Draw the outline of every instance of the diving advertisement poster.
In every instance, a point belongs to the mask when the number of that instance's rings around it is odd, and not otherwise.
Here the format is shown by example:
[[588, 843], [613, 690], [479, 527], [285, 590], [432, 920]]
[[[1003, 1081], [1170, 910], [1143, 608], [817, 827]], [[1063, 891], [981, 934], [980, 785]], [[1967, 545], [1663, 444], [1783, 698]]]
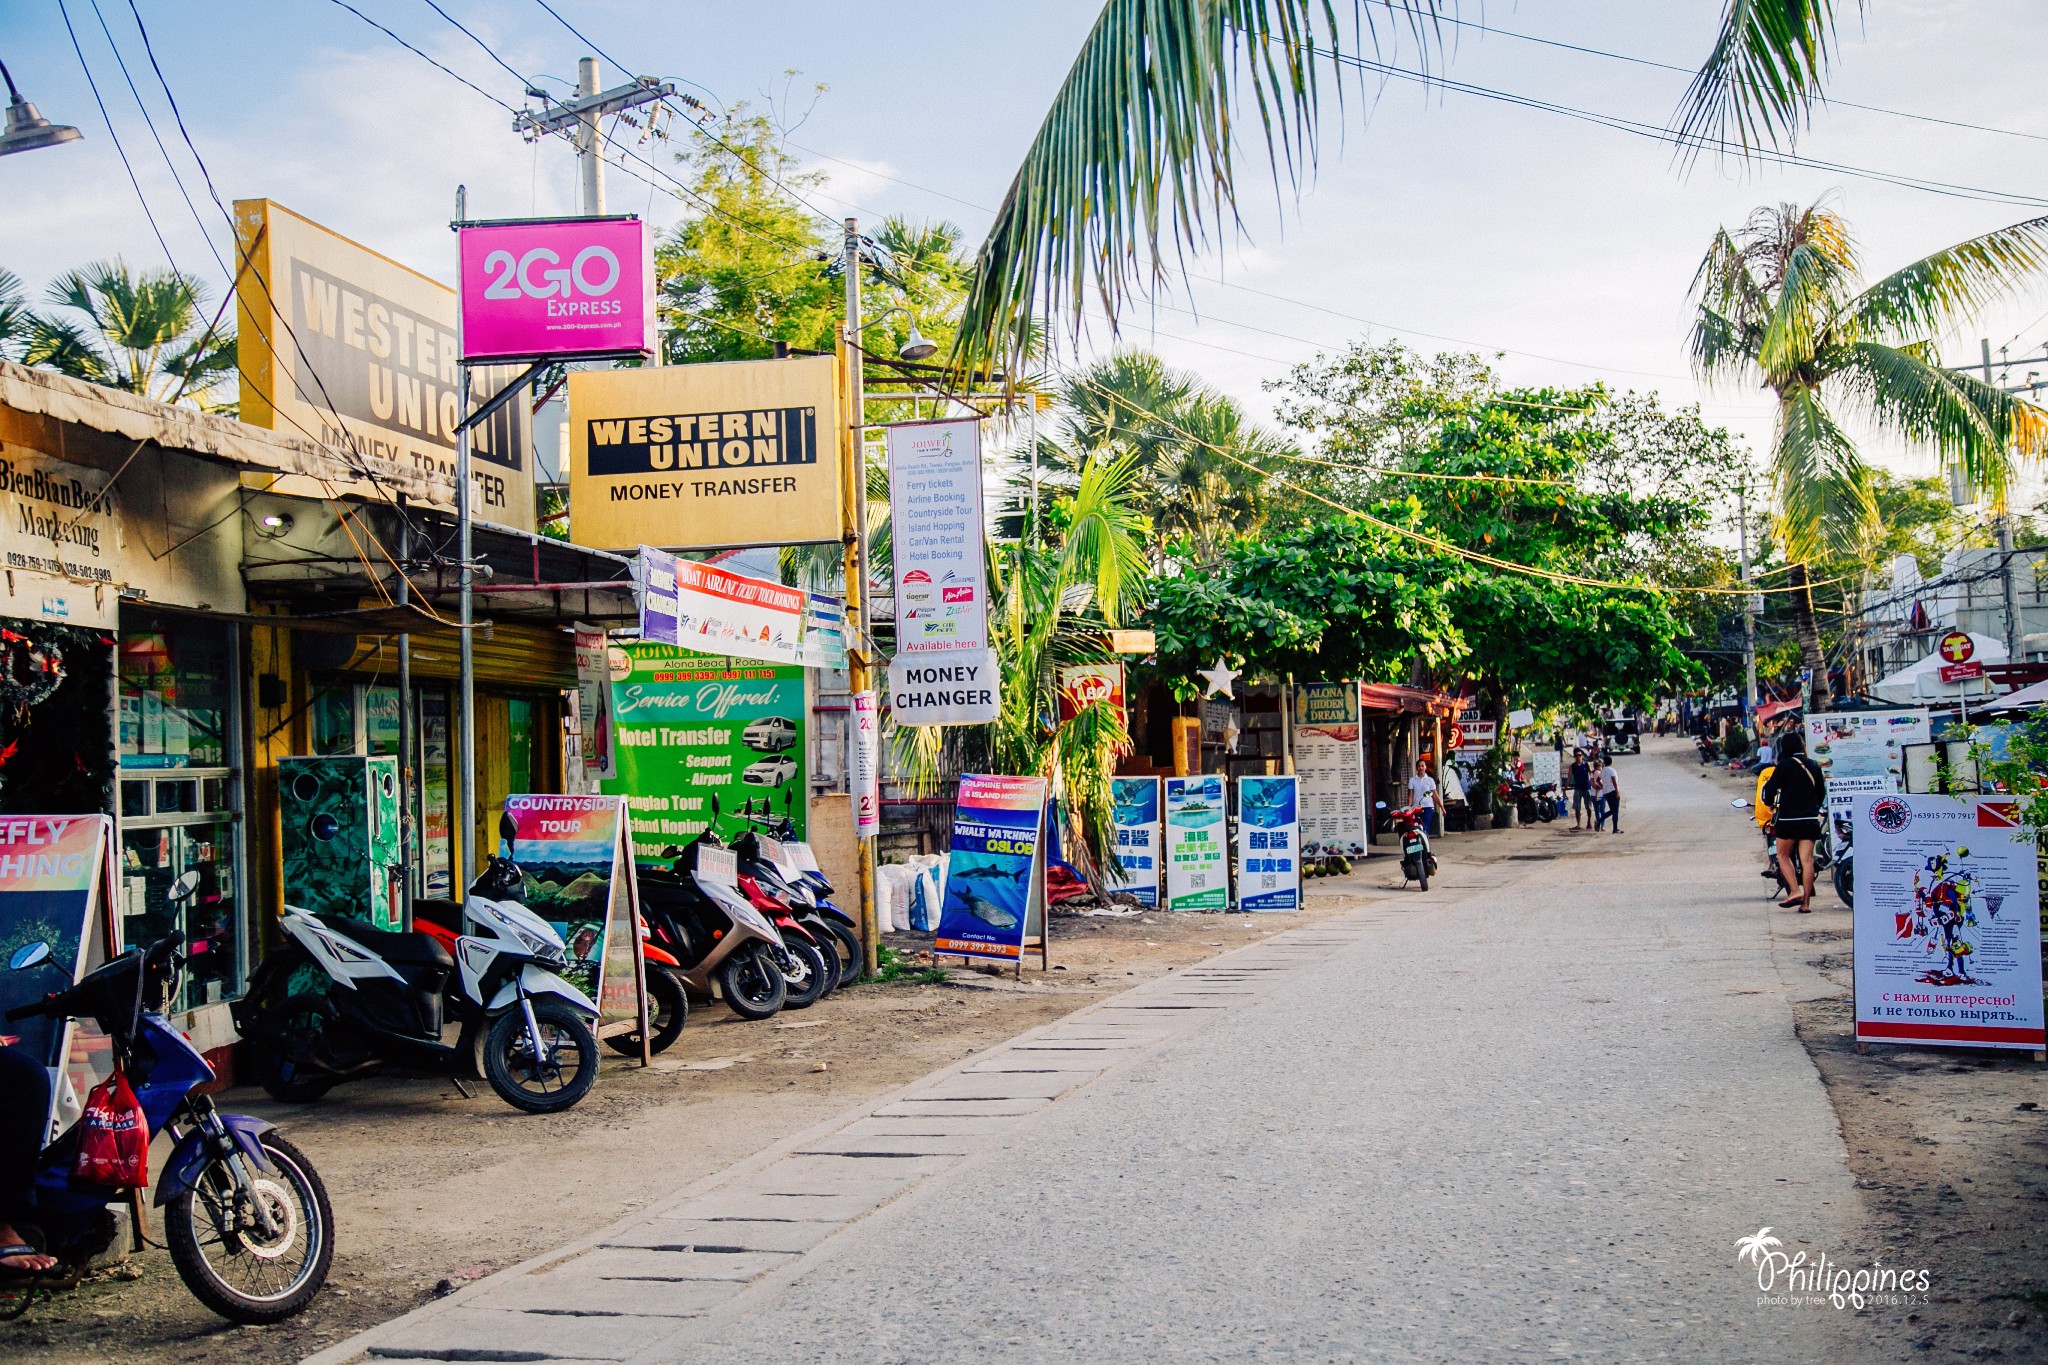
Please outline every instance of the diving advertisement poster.
[[1165, 778], [1165, 815], [1167, 890], [1166, 908], [1170, 911], [1228, 910], [1230, 897], [1224, 778], [1218, 775]]
[[933, 952], [1020, 962], [1028, 937], [1042, 933], [1044, 913], [1042, 896], [1043, 820], [1049, 784], [1045, 777], [964, 775], [960, 778], [942, 907]]
[[1856, 883], [1854, 909], [1855, 1037], [1860, 1042], [2043, 1050], [2044, 1040], [2037, 852], [2012, 798], [1887, 794], [1861, 794], [1855, 804]]
[[562, 978], [600, 1004], [613, 908], [622, 877], [633, 875], [631, 856], [621, 856], [626, 811], [624, 797], [611, 796], [510, 795], [504, 811], [513, 829], [506, 852], [523, 874], [518, 903], [553, 926], [566, 945], [568, 962]]
[[[117, 926], [110, 915], [114, 864], [113, 821], [108, 815], [11, 815], [0, 819], [0, 962], [0, 1014], [69, 988], [92, 966], [120, 952]], [[73, 1026], [69, 1019], [36, 1018], [0, 1022], [0, 1042], [40, 1061], [49, 1070], [53, 1083], [42, 1135], [46, 1141], [56, 1129], [62, 1086], [54, 1082], [71, 1057]], [[74, 1065], [73, 1082], [91, 1081]]]
[[1155, 907], [1159, 905], [1161, 844], [1160, 778], [1154, 777], [1112, 777], [1111, 782], [1115, 858], [1122, 880], [1116, 889], [1133, 895], [1142, 906]]
[[1238, 779], [1237, 890], [1238, 909], [1245, 912], [1293, 911], [1301, 908], [1299, 858], [1298, 779], [1292, 775], [1246, 776]]

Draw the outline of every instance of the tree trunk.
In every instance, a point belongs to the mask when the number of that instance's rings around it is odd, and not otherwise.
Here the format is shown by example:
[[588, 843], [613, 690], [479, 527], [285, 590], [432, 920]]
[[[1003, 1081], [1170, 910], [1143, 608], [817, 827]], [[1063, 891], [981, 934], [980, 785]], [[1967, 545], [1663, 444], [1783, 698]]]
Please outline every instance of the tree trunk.
[[1818, 627], [1807, 568], [1802, 562], [1788, 566], [1788, 586], [1792, 589], [1787, 595], [1804, 667], [1811, 672], [1812, 681], [1808, 707], [1815, 712], [1828, 710], [1831, 700], [1825, 657]]

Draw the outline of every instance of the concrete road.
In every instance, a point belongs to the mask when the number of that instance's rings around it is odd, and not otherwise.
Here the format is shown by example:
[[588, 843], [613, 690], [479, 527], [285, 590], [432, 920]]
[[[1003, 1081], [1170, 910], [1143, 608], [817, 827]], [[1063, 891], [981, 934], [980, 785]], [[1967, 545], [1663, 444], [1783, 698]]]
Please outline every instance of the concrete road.
[[688, 1191], [647, 1218], [510, 1272], [319, 1358], [593, 1359], [700, 1362], [1304, 1360], [1846, 1360], [1866, 1353], [1854, 1312], [1763, 1304], [1735, 1243], [1767, 1226], [1786, 1248], [1845, 1256], [1861, 1218], [1834, 1115], [1793, 1029], [1787, 986], [1773, 967], [1766, 915], [1746, 821], [1675, 747], [1621, 761], [1626, 834], [1503, 834], [1514, 857], [1446, 859], [1439, 883], [1207, 962], [1061, 1022], [765, 1156], [725, 1186]]

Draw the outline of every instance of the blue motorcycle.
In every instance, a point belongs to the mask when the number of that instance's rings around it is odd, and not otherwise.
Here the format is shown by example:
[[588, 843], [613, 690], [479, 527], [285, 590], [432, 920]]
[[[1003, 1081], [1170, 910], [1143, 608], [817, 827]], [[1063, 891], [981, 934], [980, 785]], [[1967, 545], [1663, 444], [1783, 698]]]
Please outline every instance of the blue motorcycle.
[[[221, 1113], [196, 1089], [214, 1079], [214, 1072], [188, 1038], [156, 1011], [175, 986], [181, 959], [175, 938], [166, 938], [146, 950], [132, 949], [107, 962], [67, 989], [7, 1012], [6, 1020], [91, 1018], [106, 1035], [154, 1134], [167, 1132], [175, 1146], [158, 1179], [154, 1203], [163, 1210], [164, 1238], [179, 1275], [198, 1300], [223, 1317], [245, 1324], [275, 1323], [302, 1310], [326, 1280], [333, 1254], [332, 1213], [323, 1183], [303, 1154], [268, 1123], [250, 1116]], [[45, 1147], [32, 1188], [35, 1223], [17, 1230], [67, 1267], [79, 1267], [110, 1245], [116, 1228], [108, 1204], [126, 1201], [127, 1191], [75, 1179], [72, 1171], [78, 1140], [76, 1124]], [[8, 964], [15, 972], [47, 967], [52, 957], [48, 944], [37, 942], [18, 947]]]

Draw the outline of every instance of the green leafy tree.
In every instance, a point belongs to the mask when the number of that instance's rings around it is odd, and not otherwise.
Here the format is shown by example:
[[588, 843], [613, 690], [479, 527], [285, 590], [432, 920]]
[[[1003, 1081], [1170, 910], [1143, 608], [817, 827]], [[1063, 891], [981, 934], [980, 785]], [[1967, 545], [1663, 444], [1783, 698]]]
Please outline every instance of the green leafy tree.
[[2038, 456], [2048, 439], [2048, 414], [1980, 379], [1941, 367], [1936, 343], [1942, 334], [2037, 273], [2048, 260], [2048, 217], [2029, 220], [1946, 248], [1864, 287], [1849, 225], [1824, 206], [1760, 208], [1738, 231], [1718, 231], [1695, 279], [1691, 350], [1694, 366], [1707, 380], [1757, 382], [1776, 396], [1779, 414], [1768, 461], [1801, 647], [1814, 679], [1814, 706], [1824, 709], [1830, 699], [1823, 642], [1809, 593], [1810, 567], [1819, 558], [1861, 548], [1876, 533], [1869, 470], [1837, 413], [1852, 412], [1885, 433], [1961, 464], [1973, 483], [2002, 504], [2017, 458]]
[[[17, 282], [11, 329], [18, 356], [23, 362], [161, 401], [185, 400], [211, 412], [231, 409], [234, 401], [220, 392], [236, 370], [234, 336], [224, 320], [214, 323], [205, 286], [194, 278], [169, 269], [136, 271], [119, 259], [90, 265], [57, 278], [46, 292], [54, 313], [35, 313], [19, 303]], [[0, 298], [9, 292], [0, 281]]]

